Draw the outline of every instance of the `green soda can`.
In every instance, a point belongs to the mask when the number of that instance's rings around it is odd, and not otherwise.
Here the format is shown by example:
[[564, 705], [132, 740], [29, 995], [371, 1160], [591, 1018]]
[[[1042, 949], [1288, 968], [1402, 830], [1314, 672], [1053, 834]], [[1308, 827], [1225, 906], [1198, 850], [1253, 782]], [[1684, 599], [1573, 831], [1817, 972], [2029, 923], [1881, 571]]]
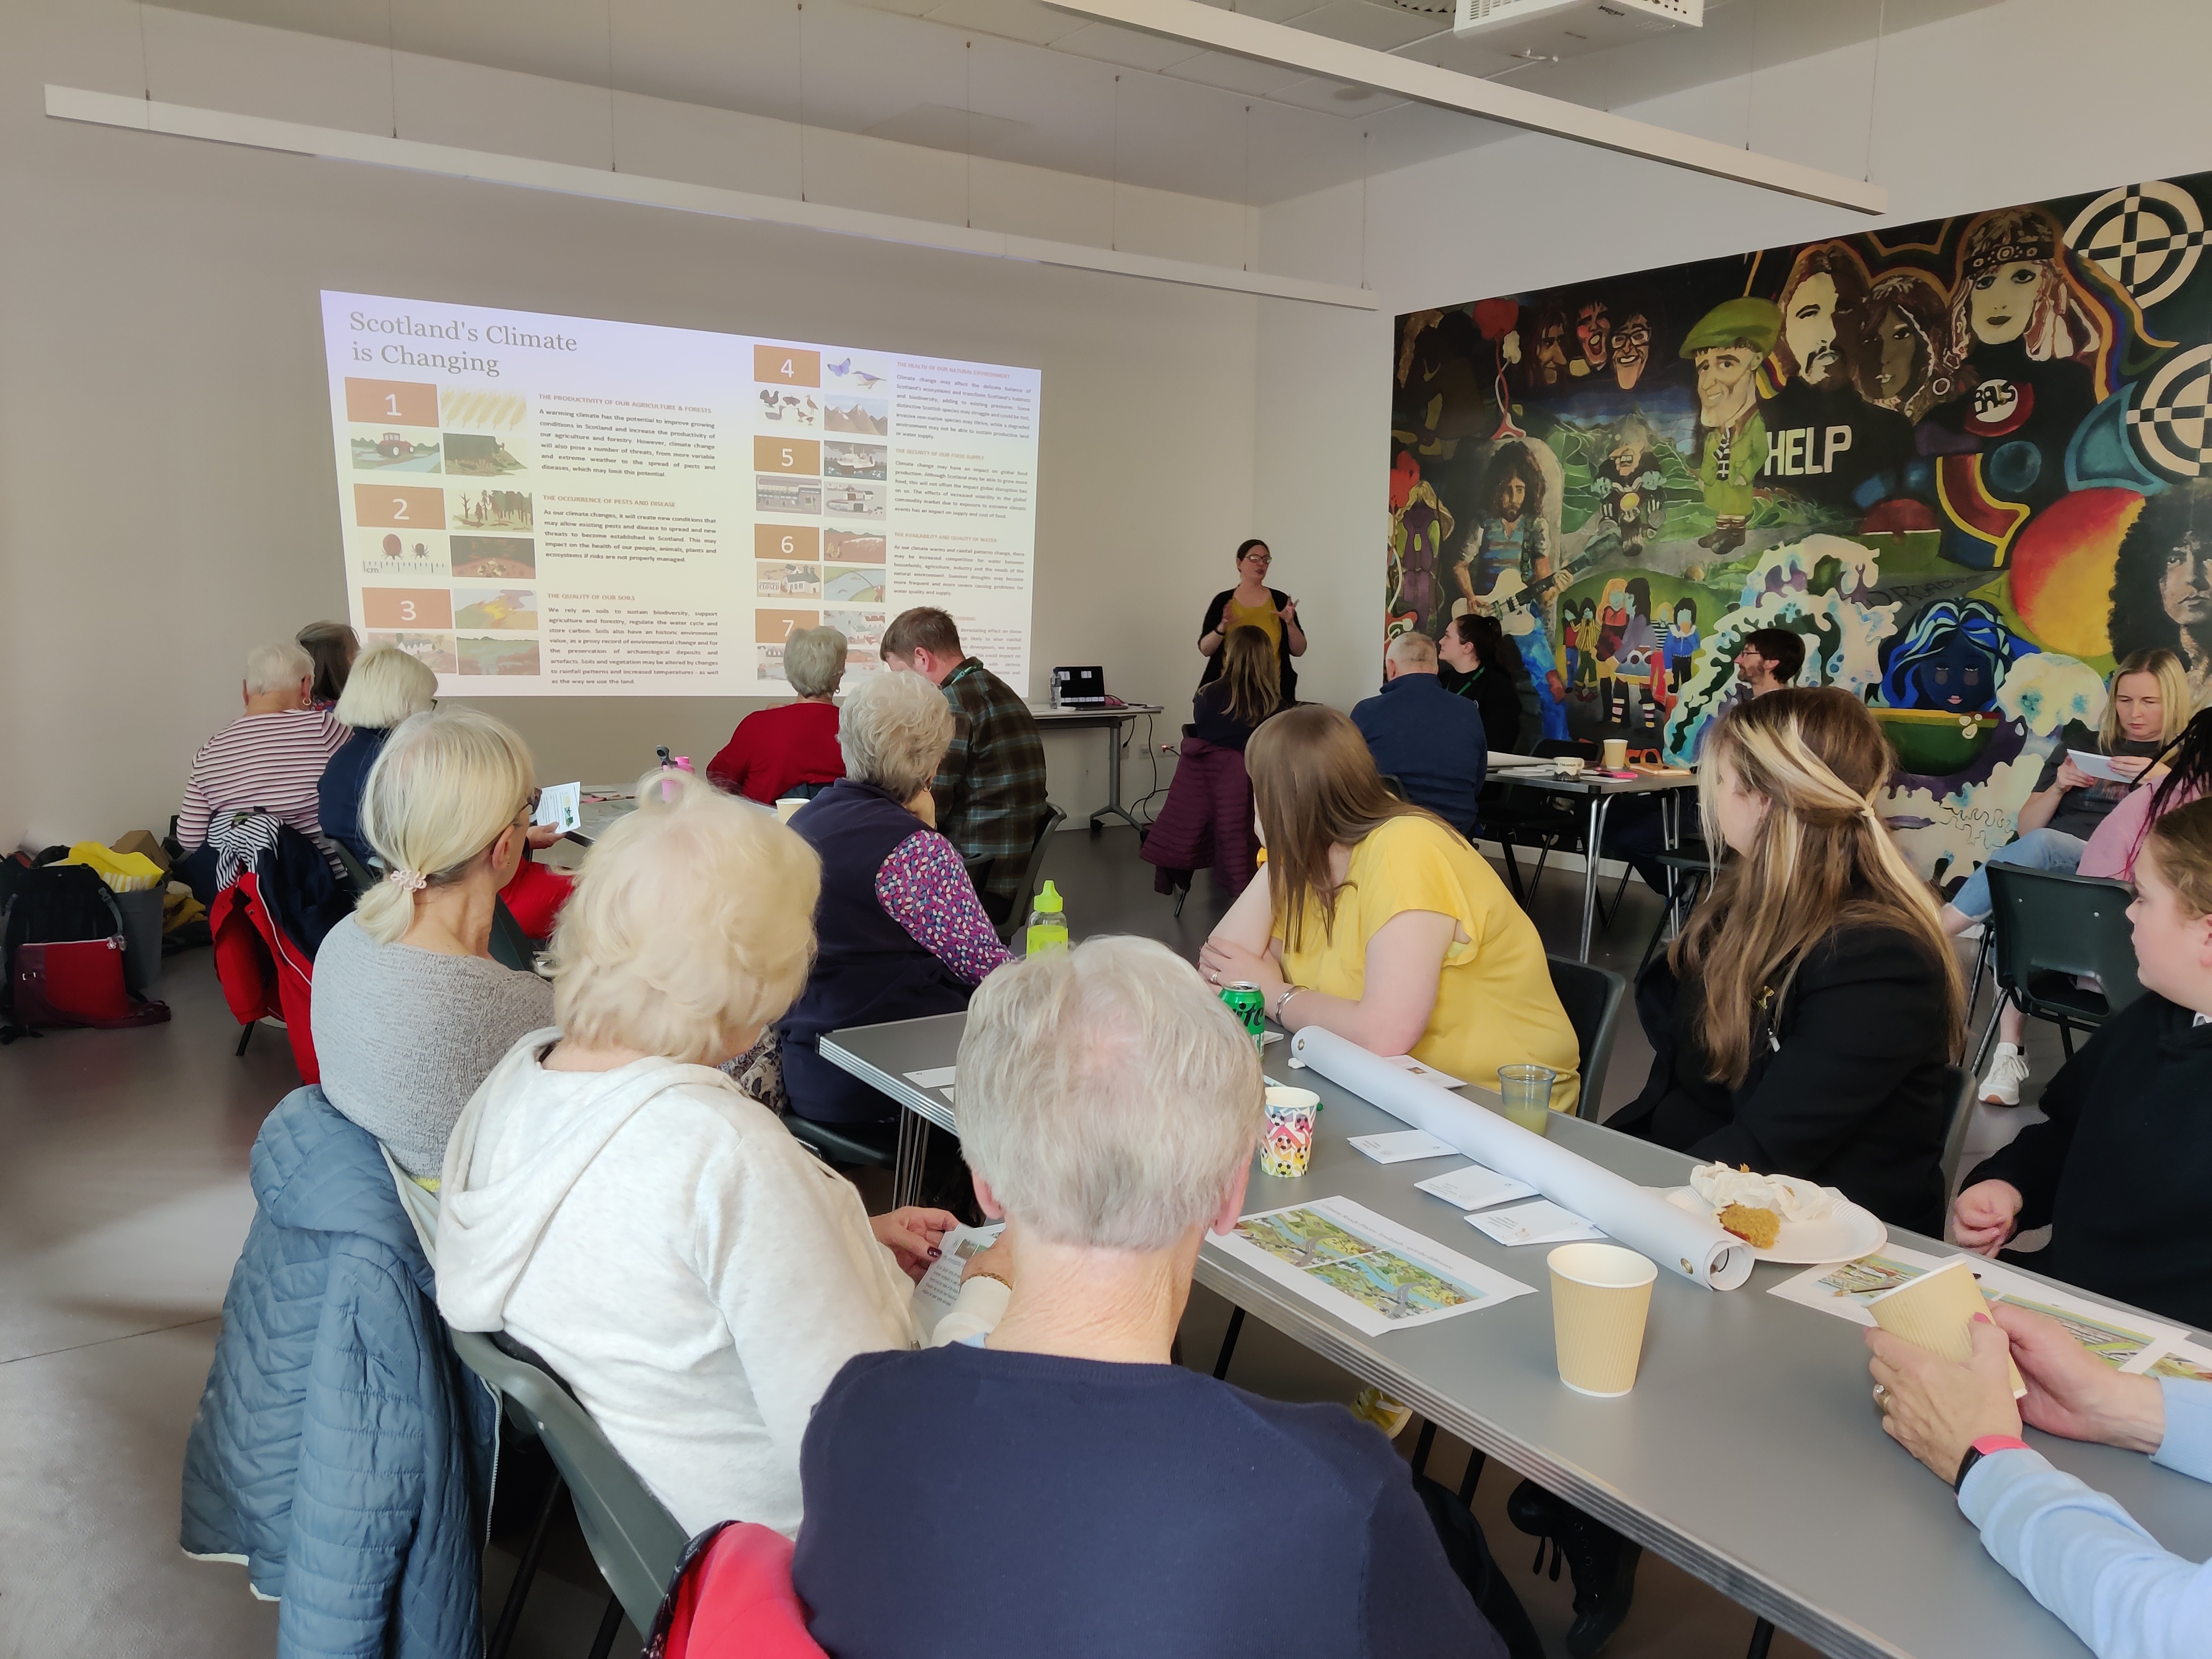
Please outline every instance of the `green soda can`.
[[1265, 996], [1260, 987], [1252, 981], [1237, 981], [1223, 987], [1219, 993], [1221, 1000], [1239, 1019], [1257, 1044], [1261, 1043], [1265, 1034]]

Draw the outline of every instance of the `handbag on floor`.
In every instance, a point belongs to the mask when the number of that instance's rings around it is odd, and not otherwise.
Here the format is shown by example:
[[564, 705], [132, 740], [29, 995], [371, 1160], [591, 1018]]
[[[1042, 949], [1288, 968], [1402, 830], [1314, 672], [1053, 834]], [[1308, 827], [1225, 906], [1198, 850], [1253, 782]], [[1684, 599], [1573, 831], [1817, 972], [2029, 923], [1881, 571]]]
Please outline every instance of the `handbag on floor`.
[[87, 866], [50, 864], [13, 873], [0, 935], [0, 1045], [51, 1025], [117, 1029], [164, 1023], [171, 1017], [167, 1005], [135, 996], [125, 986], [123, 922], [113, 896], [98, 874]]

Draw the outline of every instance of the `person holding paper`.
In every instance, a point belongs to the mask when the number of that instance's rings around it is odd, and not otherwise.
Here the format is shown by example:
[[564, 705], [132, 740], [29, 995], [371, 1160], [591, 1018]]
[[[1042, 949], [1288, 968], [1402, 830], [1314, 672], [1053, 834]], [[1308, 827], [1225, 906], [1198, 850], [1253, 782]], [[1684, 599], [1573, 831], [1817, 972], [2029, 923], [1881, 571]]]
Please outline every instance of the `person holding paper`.
[[[542, 1355], [688, 1534], [732, 1516], [798, 1531], [800, 1438], [829, 1380], [856, 1353], [915, 1346], [913, 1286], [955, 1219], [944, 1211], [906, 1209], [870, 1220], [853, 1186], [823, 1165], [716, 1066], [747, 1049], [800, 988], [811, 952], [820, 860], [790, 829], [687, 773], [657, 773], [642, 781], [639, 805], [593, 846], [554, 942], [556, 1024], [519, 1040], [467, 1103], [447, 1146], [437, 1234], [439, 1308], [456, 1329], [507, 1332]], [[962, 1290], [963, 1302], [1005, 1304], [1005, 1285], [978, 1277]]]
[[1390, 795], [1358, 729], [1345, 714], [1322, 705], [1304, 705], [1279, 714], [1255, 732], [1245, 750], [1267, 863], [1213, 931], [1200, 954], [1200, 970], [1217, 986], [1247, 981], [1262, 988], [1268, 1013], [1289, 1031], [1316, 1024], [1382, 1056], [1406, 1054], [1441, 1072], [1494, 1090], [1500, 1065], [1536, 1063], [1555, 1071], [1552, 1109], [1571, 1112], [1578, 1098], [1579, 1045], [1551, 982], [1541, 939], [1486, 860], [1436, 814]]
[[[1985, 1550], [2101, 1659], [2202, 1659], [2212, 1624], [2212, 1563], [2195, 1564], [2166, 1551], [2112, 1498], [2055, 1468], [2020, 1437], [2023, 1423], [2054, 1435], [2148, 1454], [2160, 1465], [2201, 1481], [2212, 1481], [2212, 1382], [2124, 1374], [2083, 1350], [2057, 1321], [2001, 1302], [1973, 1322], [1972, 1361], [1955, 1363], [1878, 1329], [1867, 1331], [1875, 1394], [1887, 1435], [1955, 1490], [1960, 1510], [1979, 1530]], [[2006, 1363], [2008, 1353], [2028, 1391], [2015, 1403]]]
[[971, 1269], [1012, 1272], [1006, 1313], [982, 1342], [854, 1358], [831, 1382], [806, 1431], [800, 1466], [806, 1518], [791, 1567], [816, 1643], [842, 1659], [953, 1655], [1054, 1655], [1058, 1659], [1540, 1659], [1541, 1646], [1464, 1506], [1446, 1492], [1433, 1512], [1384, 1437], [1336, 1405], [1267, 1401], [1175, 1363], [1170, 1353], [1203, 1238], [1236, 1227], [1263, 1116], [1261, 1066], [1245, 1030], [1184, 961], [1153, 941], [1108, 937], [1006, 968], [976, 991], [958, 1054], [962, 1146], [981, 1208], [1006, 1220], [1006, 1234]]
[[848, 644], [845, 635], [832, 627], [795, 629], [784, 642], [783, 675], [797, 695], [795, 702], [749, 713], [738, 725], [729, 741], [708, 765], [708, 776], [718, 786], [765, 805], [796, 791], [812, 795], [845, 775], [837, 740], [838, 713], [834, 699], [847, 664]]
[[2027, 1260], [2038, 1272], [2203, 1328], [2212, 1324], [2212, 800], [2196, 800], [2154, 823], [2136, 866], [2136, 898], [2130, 908], [2142, 995], [2104, 1024], [2045, 1090], [2042, 1121], [1968, 1173], [1951, 1212], [1952, 1242], [1991, 1255], [2021, 1230], [2051, 1226], [2050, 1244]]
[[[2187, 673], [2173, 652], [2160, 649], [2136, 653], [2120, 664], [2110, 680], [2108, 701], [2098, 732], [2069, 722], [2046, 759], [2036, 788], [2017, 814], [2018, 836], [1977, 868], [1942, 910], [1944, 930], [1954, 937], [1987, 919], [1993, 908], [1986, 866], [1988, 862], [2071, 874], [2078, 869], [2090, 839], [2157, 756], [2180, 734], [2191, 717]], [[1999, 1042], [1979, 1093], [1989, 1104], [2017, 1105], [2030, 1071], [2021, 1045], [2024, 1015], [2008, 1000], [2001, 1007]], [[2071, 758], [2079, 750], [2110, 757], [2110, 766], [2094, 777]]]

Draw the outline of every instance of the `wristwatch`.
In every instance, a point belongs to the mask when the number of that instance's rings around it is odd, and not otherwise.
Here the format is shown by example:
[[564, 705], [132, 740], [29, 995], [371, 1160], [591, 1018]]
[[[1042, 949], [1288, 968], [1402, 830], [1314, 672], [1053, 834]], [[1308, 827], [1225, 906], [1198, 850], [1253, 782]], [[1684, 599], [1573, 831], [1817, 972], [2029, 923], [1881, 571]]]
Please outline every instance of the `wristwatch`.
[[1990, 1435], [1979, 1437], [1972, 1443], [1961, 1459], [1954, 1483], [1954, 1492], [1960, 1491], [1970, 1473], [1983, 1457], [1993, 1452], [2008, 1449], [2029, 1449], [2026, 1443], [2018, 1437], [2002, 1435]]

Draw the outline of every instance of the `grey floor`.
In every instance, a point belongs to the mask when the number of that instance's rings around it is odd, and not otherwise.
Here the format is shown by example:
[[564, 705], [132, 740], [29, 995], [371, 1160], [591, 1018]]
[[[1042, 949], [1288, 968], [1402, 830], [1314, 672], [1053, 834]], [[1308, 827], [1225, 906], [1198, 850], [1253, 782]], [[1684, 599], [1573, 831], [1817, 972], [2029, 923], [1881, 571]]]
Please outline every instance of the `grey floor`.
[[[233, 1058], [236, 1035], [204, 950], [172, 958], [162, 989], [176, 1016], [169, 1025], [126, 1032], [62, 1031], [0, 1049], [0, 1654], [102, 1654], [114, 1659], [232, 1659], [274, 1652], [276, 1609], [250, 1596], [240, 1567], [189, 1561], [176, 1548], [180, 1456], [214, 1342], [224, 1285], [252, 1213], [246, 1155], [264, 1115], [298, 1080], [280, 1032], [259, 1033], [244, 1059]], [[1125, 830], [1056, 836], [1048, 863], [1078, 933], [1140, 933], [1193, 956], [1220, 908], [1204, 875], [1179, 920]], [[1609, 1659], [1705, 1659], [1740, 1652], [1752, 1629], [1749, 1614], [1662, 1561], [1646, 1559], [1632, 1619], [1607, 1650]], [[586, 1653], [605, 1598], [573, 1528], [556, 1542], [514, 1650], [520, 1659], [566, 1659]], [[1348, 1400], [1355, 1382], [1254, 1321], [1245, 1325], [1231, 1376], [1241, 1386], [1287, 1400]], [[1498, 1466], [1480, 1480], [1474, 1508], [1554, 1655], [1571, 1618], [1568, 1583], [1539, 1580], [1528, 1571], [1534, 1546], [1509, 1527], [1502, 1510], [1515, 1478]], [[1632, 970], [1658, 917], [1657, 902], [1634, 883], [1596, 959]], [[1579, 913], [1579, 874], [1553, 871], [1536, 896], [1535, 916], [1554, 951], [1571, 942]], [[1608, 1111], [1636, 1095], [1648, 1069], [1650, 1051], [1632, 1018], [1624, 1023], [1605, 1094]], [[1210, 1365], [1228, 1316], [1225, 1304], [1197, 1291], [1182, 1337], [1190, 1363]], [[1972, 1147], [1997, 1146], [2036, 1114], [1978, 1108]], [[1439, 1436], [1430, 1473], [1455, 1483], [1467, 1460], [1466, 1448]], [[512, 1534], [495, 1542], [486, 1571], [493, 1606], [512, 1571]], [[2056, 1035], [2031, 1027], [2036, 1089], [2057, 1066]], [[1776, 1654], [1809, 1652], [1784, 1636]], [[627, 1631], [615, 1651], [636, 1651]]]

